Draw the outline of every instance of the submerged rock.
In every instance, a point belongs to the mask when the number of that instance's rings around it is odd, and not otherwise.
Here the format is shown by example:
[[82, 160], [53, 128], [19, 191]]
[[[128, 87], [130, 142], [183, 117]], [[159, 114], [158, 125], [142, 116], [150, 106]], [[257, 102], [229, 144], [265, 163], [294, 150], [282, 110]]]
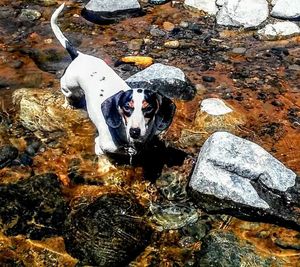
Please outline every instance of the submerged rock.
[[151, 234], [150, 227], [145, 222], [143, 218], [145, 210], [139, 203], [128, 195], [114, 194], [108, 194], [100, 197], [92, 203], [88, 205], [84, 205], [76, 211], [71, 214], [66, 225], [65, 237], [67, 250], [75, 257], [81, 260], [83, 264], [98, 266], [125, 266], [132, 260], [148, 245]]
[[174, 203], [170, 202], [170, 203], [151, 204], [149, 208], [152, 214], [150, 220], [156, 225], [154, 225], [157, 230], [160, 231], [172, 229], [179, 229], [189, 224], [196, 222], [199, 218], [197, 210], [191, 203]]
[[4, 185], [0, 186], [0, 227], [3, 232], [8, 235], [14, 235], [23, 234], [33, 239], [40, 239], [44, 237], [61, 234], [62, 226], [66, 217], [67, 211], [66, 201], [63, 198], [57, 176], [53, 174], [45, 174], [32, 177], [13, 184]]
[[281, 163], [262, 148], [256, 144], [238, 137], [226, 132], [217, 132], [210, 137], [202, 147], [193, 173], [189, 184], [196, 203], [209, 211], [223, 211], [227, 213], [252, 219], [257, 218], [275, 223], [281, 223], [296, 228], [300, 228], [299, 215], [299, 204], [297, 202], [300, 196], [299, 188], [299, 179], [296, 183], [296, 174]]
[[218, 131], [227, 131], [233, 133], [238, 133], [239, 126], [243, 125], [246, 121], [243, 115], [239, 113], [239, 112], [228, 106], [229, 105], [220, 99], [214, 98], [209, 98], [203, 100], [200, 105], [200, 107], [196, 114], [193, 124], [191, 128], [186, 128], [182, 129], [180, 138], [179, 140], [181, 147], [186, 148], [196, 147], [200, 147], [211, 134]]
[[142, 71], [137, 73], [126, 80], [129, 86], [135, 88], [139, 87], [152, 90], [157, 91], [168, 97], [173, 98], [177, 98], [185, 100], [191, 100], [195, 96], [196, 90], [189, 80], [185, 75], [181, 69], [171, 66], [164, 65], [159, 63], [156, 63]]
[[151, 4], [156, 4], [157, 5], [164, 4], [170, 1], [171, 0], [149, 0], [148, 2]]
[[209, 14], [210, 15], [216, 15], [216, 14], [218, 11], [217, 5], [216, 5], [215, 1], [207, 0], [185, 0], [184, 4], [189, 7], [191, 7], [195, 9], [201, 10]]
[[268, 2], [265, 0], [254, 0], [256, 1], [248, 0], [227, 0], [221, 8], [217, 15], [217, 23], [222, 25], [231, 26], [236, 26], [240, 27], [241, 26], [247, 28], [251, 27], [255, 27], [259, 25], [267, 19], [269, 13], [268, 6]]
[[21, 20], [28, 21], [32, 21], [37, 20], [41, 17], [41, 13], [39, 11], [30, 9], [24, 9], [21, 11], [20, 18]]
[[278, 0], [276, 1], [273, 0], [273, 4], [275, 2], [275, 4], [271, 12], [271, 14], [273, 17], [277, 17], [287, 19], [296, 19], [300, 18], [300, 5], [299, 1], [293, 0]]
[[5, 145], [5, 146], [0, 147], [0, 169], [6, 167], [4, 166], [8, 166], [12, 161], [18, 157], [18, 149], [13, 146], [9, 145]]
[[91, 0], [87, 4], [82, 11], [82, 16], [86, 19], [90, 21], [95, 23], [102, 24], [111, 23], [123, 17], [133, 15], [137, 15], [141, 14], [142, 10], [140, 5], [137, 0], [118, 1], [119, 0], [106, 0], [102, 1], [96, 0]]
[[62, 237], [55, 237], [49, 238], [42, 240], [32, 240], [25, 237], [26, 236], [19, 235], [15, 237], [7, 237], [1, 234], [0, 235], [1, 245], [0, 258], [1, 266], [11, 267], [36, 266], [62, 266], [75, 267], [78, 261], [74, 258], [67, 254], [64, 248], [64, 241]]
[[201, 251], [196, 254], [196, 262], [195, 266], [203, 267], [203, 266], [226, 267], [254, 266], [264, 266], [268, 267], [275, 266], [277, 267], [282, 266], [283, 262], [278, 259], [274, 257], [264, 257], [258, 252], [254, 246], [243, 240], [241, 240], [231, 232], [224, 232], [224, 230], [216, 230], [207, 235], [202, 241]]
[[296, 24], [292, 22], [279, 22], [272, 24], [268, 24], [262, 29], [258, 31], [258, 34], [261, 39], [273, 40], [286, 38], [289, 37], [300, 34], [300, 27]]
[[32, 131], [47, 131], [51, 132], [56, 131], [63, 131], [74, 128], [77, 124], [83, 126], [87, 121], [87, 114], [85, 111], [77, 109], [77, 110], [69, 108], [69, 109], [63, 107], [65, 101], [63, 94], [59, 91], [55, 91], [39, 89], [19, 89], [14, 92], [13, 97], [14, 103], [19, 111], [20, 121], [24, 127]]

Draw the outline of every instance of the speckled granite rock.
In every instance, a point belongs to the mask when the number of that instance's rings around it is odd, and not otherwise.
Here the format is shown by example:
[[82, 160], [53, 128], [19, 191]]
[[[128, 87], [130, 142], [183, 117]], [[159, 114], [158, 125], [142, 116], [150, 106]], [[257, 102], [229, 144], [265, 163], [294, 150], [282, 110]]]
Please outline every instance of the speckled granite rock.
[[173, 66], [168, 66], [160, 63], [156, 63], [142, 71], [135, 74], [127, 79], [126, 81], [131, 87], [135, 88], [139, 87], [157, 91], [171, 98], [177, 98], [185, 100], [190, 100], [194, 97], [196, 92], [195, 87], [191, 83], [182, 70]]
[[82, 16], [86, 19], [92, 22], [100, 24], [104, 24], [113, 22], [120, 18], [132, 15], [137, 15], [141, 14], [142, 10], [138, 1], [136, 0], [119, 1], [117, 0], [106, 0], [102, 1], [96, 0], [91, 0], [84, 8], [82, 11]]
[[268, 6], [268, 2], [265, 0], [258, 0], [254, 1], [250, 0], [227, 0], [221, 8], [217, 15], [217, 23], [222, 25], [231, 26], [236, 26], [240, 27], [241, 26], [247, 28], [251, 27], [255, 27], [259, 25], [267, 19], [269, 13]]
[[299, 183], [295, 173], [286, 167], [262, 148], [256, 144], [233, 135], [226, 132], [217, 132], [210, 137], [202, 147], [192, 176], [189, 185], [193, 193], [195, 202], [206, 209], [210, 211], [226, 212], [238, 216], [242, 216], [250, 218], [258, 218], [262, 220], [269, 220], [273, 223], [285, 224], [295, 228], [300, 228], [299, 213], [299, 201], [300, 196]]

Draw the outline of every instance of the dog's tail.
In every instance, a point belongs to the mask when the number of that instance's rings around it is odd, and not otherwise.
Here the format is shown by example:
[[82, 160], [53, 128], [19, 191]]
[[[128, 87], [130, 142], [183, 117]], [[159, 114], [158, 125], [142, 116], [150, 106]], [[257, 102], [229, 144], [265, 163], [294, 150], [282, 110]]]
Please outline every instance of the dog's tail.
[[76, 49], [63, 34], [57, 24], [57, 19], [59, 15], [63, 9], [65, 5], [65, 3], [64, 3], [58, 8], [57, 8], [51, 17], [51, 27], [56, 37], [61, 44], [67, 51], [70, 55], [73, 61], [79, 54], [79, 53]]

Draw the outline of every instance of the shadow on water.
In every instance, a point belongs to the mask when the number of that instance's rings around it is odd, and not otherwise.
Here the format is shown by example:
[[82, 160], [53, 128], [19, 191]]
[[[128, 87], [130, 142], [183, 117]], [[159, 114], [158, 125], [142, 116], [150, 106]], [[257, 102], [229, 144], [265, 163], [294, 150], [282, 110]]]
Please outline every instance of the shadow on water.
[[182, 165], [187, 155], [187, 153], [181, 150], [171, 147], [167, 146], [165, 142], [161, 141], [156, 136], [147, 146], [147, 147], [137, 154], [133, 156], [132, 161], [129, 155], [122, 154], [118, 154], [110, 153], [109, 156], [115, 164], [130, 164], [135, 167], [143, 167], [144, 171], [144, 178], [153, 182], [161, 175], [162, 170], [165, 165], [169, 167]]

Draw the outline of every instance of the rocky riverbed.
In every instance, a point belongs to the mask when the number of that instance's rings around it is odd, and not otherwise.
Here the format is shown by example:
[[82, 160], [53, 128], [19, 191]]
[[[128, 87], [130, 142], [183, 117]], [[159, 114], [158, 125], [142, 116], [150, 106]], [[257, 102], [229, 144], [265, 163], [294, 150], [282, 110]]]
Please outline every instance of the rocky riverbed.
[[300, 266], [300, 90], [299, 5], [296, 0], [284, 5], [283, 0], [271, 1], [260, 0], [194, 1], [127, 1], [120, 5], [115, 1], [65, 1], [67, 6], [59, 20], [59, 25], [78, 50], [103, 58], [130, 86], [140, 86], [159, 91], [173, 100], [177, 107], [174, 119], [169, 129], [152, 142], [151, 149], [136, 157], [97, 157], [94, 153], [94, 139], [96, 131], [84, 109], [63, 108], [64, 99], [59, 89], [59, 79], [71, 59], [52, 34], [49, 21], [52, 13], [63, 1], [53, 0], [15, 1], [1, 0], [0, 6], [0, 147], [0, 266], [245, 266]]

